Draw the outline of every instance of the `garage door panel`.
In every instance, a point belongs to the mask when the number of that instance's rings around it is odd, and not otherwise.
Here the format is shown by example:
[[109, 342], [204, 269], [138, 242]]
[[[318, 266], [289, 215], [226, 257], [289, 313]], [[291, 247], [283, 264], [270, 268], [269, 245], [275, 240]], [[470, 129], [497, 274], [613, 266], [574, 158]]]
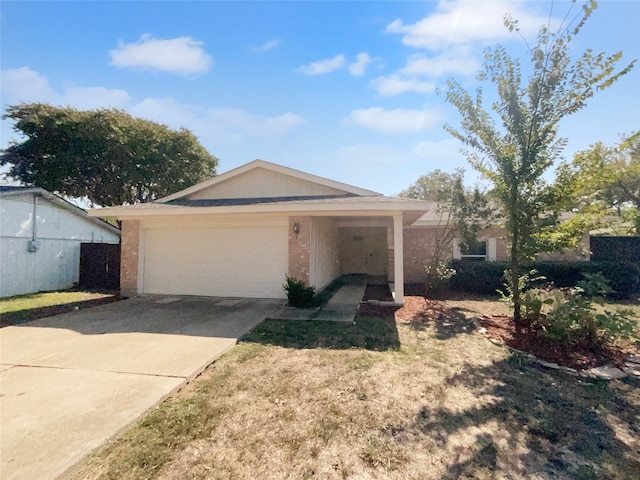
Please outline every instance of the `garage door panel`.
[[144, 235], [143, 289], [144, 293], [219, 296], [235, 296], [277, 298], [283, 297], [282, 285], [288, 262], [288, 232], [286, 226], [256, 227], [177, 229], [146, 229]]

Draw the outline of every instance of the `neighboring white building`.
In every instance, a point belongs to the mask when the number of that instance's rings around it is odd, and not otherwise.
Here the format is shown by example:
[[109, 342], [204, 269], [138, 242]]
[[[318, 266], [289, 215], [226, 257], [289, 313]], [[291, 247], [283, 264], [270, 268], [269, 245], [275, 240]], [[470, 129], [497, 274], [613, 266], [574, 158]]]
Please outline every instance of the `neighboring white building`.
[[41, 188], [10, 186], [0, 186], [0, 297], [5, 297], [42, 291], [48, 291], [72, 287], [79, 279], [80, 246], [82, 242], [105, 243], [116, 244], [120, 242], [120, 230], [99, 219], [88, 217], [84, 210]]

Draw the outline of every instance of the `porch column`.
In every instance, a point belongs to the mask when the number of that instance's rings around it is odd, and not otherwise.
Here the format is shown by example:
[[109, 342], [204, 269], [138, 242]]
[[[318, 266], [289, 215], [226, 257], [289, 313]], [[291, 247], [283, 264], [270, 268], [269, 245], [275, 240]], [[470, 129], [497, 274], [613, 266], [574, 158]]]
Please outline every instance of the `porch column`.
[[123, 297], [135, 297], [139, 292], [138, 280], [139, 274], [140, 229], [140, 221], [136, 220], [123, 220], [121, 227], [121, 256], [120, 279], [120, 292]]
[[404, 291], [403, 244], [403, 219], [402, 214], [393, 216], [394, 240], [394, 301], [398, 304], [403, 304], [404, 300]]

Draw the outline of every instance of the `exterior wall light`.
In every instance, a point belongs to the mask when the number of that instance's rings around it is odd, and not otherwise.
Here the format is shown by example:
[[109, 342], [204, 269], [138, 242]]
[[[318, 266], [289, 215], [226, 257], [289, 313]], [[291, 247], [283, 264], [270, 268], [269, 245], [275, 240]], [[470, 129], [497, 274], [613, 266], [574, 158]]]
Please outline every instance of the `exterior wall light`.
[[297, 222], [293, 224], [293, 232], [297, 235], [298, 235], [300, 231], [300, 227], [298, 223]]

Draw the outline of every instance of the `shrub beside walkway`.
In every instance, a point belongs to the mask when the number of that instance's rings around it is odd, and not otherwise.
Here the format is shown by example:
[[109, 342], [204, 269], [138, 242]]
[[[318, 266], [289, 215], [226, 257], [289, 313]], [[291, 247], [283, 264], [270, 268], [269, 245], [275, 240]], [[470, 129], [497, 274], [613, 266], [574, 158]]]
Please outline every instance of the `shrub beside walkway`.
[[274, 312], [271, 318], [281, 320], [300, 320], [305, 321], [309, 320], [332, 321], [350, 323], [354, 321], [358, 306], [363, 297], [366, 288], [366, 284], [345, 284], [337, 291], [325, 305], [317, 308], [307, 309], [284, 306]]

